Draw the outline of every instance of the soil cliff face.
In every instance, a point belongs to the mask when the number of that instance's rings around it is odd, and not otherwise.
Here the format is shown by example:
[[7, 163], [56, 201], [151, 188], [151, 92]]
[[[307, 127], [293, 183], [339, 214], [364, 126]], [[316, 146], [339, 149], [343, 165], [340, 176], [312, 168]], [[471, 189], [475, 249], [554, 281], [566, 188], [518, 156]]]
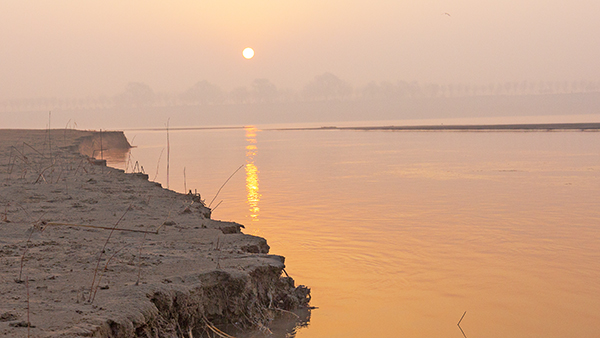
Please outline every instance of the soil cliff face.
[[119, 131], [103, 131], [99, 132], [94, 132], [82, 137], [75, 141], [78, 152], [83, 155], [94, 158], [101, 158], [104, 151], [115, 153], [119, 152], [124, 153], [131, 148], [131, 146], [123, 133]]
[[291, 278], [282, 276], [285, 267], [283, 256], [271, 255], [265, 239], [241, 233], [243, 225], [210, 219], [210, 211], [198, 195], [184, 195], [163, 188], [143, 175], [128, 173], [104, 166], [98, 160], [104, 151], [120, 151], [125, 157], [130, 146], [121, 132], [86, 132], [71, 130], [0, 131], [0, 265], [0, 334], [8, 336], [57, 337], [200, 337], [216, 334], [239, 334], [248, 330], [267, 331], [272, 320], [279, 316], [297, 316], [287, 311], [308, 307], [311, 292], [304, 286], [296, 286]]

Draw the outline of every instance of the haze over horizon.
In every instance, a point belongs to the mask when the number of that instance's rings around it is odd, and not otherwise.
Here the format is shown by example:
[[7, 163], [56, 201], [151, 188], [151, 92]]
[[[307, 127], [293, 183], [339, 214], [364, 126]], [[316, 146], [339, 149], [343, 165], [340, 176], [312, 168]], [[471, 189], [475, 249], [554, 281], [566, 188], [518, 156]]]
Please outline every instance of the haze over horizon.
[[[33, 97], [68, 97], [111, 96], [123, 92], [129, 83], [144, 83], [157, 92], [183, 92], [200, 81], [207, 81], [228, 91], [251, 85], [255, 79], [267, 79], [280, 89], [299, 90], [316, 76], [329, 72], [355, 86], [363, 86], [372, 81], [412, 81], [447, 84], [458, 83], [483, 84], [513, 81], [600, 81], [600, 47], [595, 36], [600, 29], [600, 2], [588, 0], [564, 1], [515, 1], [505, 2], [468, 0], [456, 1], [387, 1], [337, 0], [324, 2], [312, 0], [280, 2], [270, 1], [190, 1], [169, 2], [150, 0], [88, 2], [23, 0], [0, 3], [0, 39], [2, 46], [0, 69], [0, 100]], [[256, 53], [253, 59], [245, 60], [240, 53], [246, 47], [253, 47]]]

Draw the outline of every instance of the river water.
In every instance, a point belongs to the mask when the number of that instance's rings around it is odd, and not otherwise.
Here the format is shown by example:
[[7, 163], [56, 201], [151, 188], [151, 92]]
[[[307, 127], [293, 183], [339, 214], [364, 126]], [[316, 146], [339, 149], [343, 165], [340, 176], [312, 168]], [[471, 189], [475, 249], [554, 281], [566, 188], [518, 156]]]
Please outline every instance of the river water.
[[[267, 238], [272, 253], [286, 256], [286, 270], [297, 282], [311, 286], [313, 311], [308, 325], [290, 334], [300, 338], [327, 337], [562, 337], [596, 337], [600, 332], [600, 132], [409, 132], [306, 130], [272, 130], [251, 128], [174, 131], [166, 132], [126, 131], [128, 138], [135, 146], [127, 163], [112, 163], [130, 171], [136, 162], [155, 180], [167, 186], [167, 157], [169, 165], [168, 188], [182, 192], [196, 189], [214, 209], [213, 218], [245, 224], [245, 232]], [[214, 197], [229, 175], [241, 168]]]

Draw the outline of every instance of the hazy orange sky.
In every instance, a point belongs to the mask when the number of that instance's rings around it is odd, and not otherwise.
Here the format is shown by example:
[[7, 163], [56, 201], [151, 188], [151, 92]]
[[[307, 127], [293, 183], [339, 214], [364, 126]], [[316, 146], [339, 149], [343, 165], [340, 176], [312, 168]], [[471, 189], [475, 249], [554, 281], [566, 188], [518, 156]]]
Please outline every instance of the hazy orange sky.
[[[111, 95], [121, 92], [129, 82], [144, 82], [158, 92], [176, 92], [185, 90], [198, 81], [206, 80], [228, 90], [238, 86], [248, 86], [255, 78], [267, 78], [281, 89], [299, 89], [317, 75], [328, 71], [357, 86], [373, 81], [406, 81], [483, 84], [508, 81], [596, 81], [600, 79], [600, 41], [597, 36], [600, 31], [600, 0], [522, 0], [518, 1], [476, 0], [328, 0], [207, 0], [180, 0], [176, 1], [140, 0], [97, 1], [85, 0], [7, 0], [0, 3], [0, 99], [31, 97], [77, 97]], [[243, 60], [241, 53], [246, 46], [254, 47], [257, 56], [251, 60]]]

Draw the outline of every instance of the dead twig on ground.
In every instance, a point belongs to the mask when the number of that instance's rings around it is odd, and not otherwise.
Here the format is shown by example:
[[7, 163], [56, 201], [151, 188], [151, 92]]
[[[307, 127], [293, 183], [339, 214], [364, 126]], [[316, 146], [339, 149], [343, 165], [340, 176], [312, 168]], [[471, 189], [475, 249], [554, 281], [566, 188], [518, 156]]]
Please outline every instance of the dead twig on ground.
[[41, 178], [44, 182], [48, 183], [47, 182], [44, 176], [45, 171], [49, 169], [54, 167], [54, 164], [51, 165], [43, 169], [40, 173], [38, 177], [34, 183], [35, 184], [37, 184], [40, 180]]
[[165, 225], [166, 225], [167, 220], [170, 218], [171, 211], [169, 211], [167, 216], [164, 222], [156, 229], [155, 233], [158, 234], [159, 230]]
[[[28, 157], [22, 153], [19, 149], [14, 146], [11, 146], [11, 156], [13, 150], [17, 152], [20, 156], [21, 154], [21, 158], [15, 155], [15, 157], [20, 159], [27, 164], [29, 164]], [[25, 145], [25, 142], [24, 143]]]
[[48, 222], [47, 225], [52, 226], [63, 226], [82, 227], [99, 229], [108, 230], [118, 231], [131, 232], [135, 232], [148, 234], [148, 233], [152, 234], [156, 234], [158, 232], [154, 231], [143, 230], [133, 229], [119, 228], [89, 225], [77, 224], [66, 223]]
[[25, 142], [23, 142], [23, 146], [25, 147], [26, 146], [35, 152], [40, 155], [44, 158], [46, 158], [45, 155], [29, 144]]

